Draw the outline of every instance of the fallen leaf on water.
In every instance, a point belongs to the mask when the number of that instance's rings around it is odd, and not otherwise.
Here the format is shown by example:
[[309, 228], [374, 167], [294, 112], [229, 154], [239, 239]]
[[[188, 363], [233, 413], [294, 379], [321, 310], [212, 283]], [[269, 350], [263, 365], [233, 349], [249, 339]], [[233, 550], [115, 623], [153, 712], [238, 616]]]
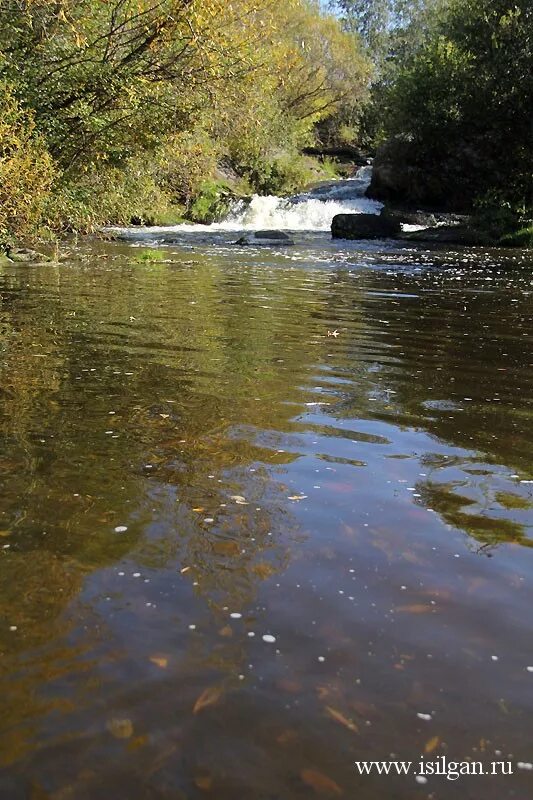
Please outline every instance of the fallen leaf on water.
[[131, 721], [132, 720], [115, 718], [108, 721], [107, 728], [114, 737], [120, 739], [125, 739], [130, 738], [133, 734], [133, 725]]
[[145, 736], [139, 736], [134, 738], [129, 741], [127, 747], [128, 751], [133, 752], [139, 749], [144, 746], [148, 743], [148, 738], [145, 734]]
[[292, 495], [294, 496], [289, 496], [288, 499], [292, 501], [299, 501], [307, 498], [307, 496], [305, 495]]
[[240, 547], [238, 543], [234, 541], [230, 540], [220, 540], [213, 543], [213, 548], [214, 552], [220, 555], [238, 555], [240, 552]]
[[9, 530], [0, 530], [0, 537], [6, 537], [11, 535], [11, 531]]
[[231, 627], [229, 626], [225, 626], [219, 630], [219, 635], [223, 637], [227, 637], [228, 638], [233, 636], [233, 631]]
[[216, 687], [209, 687], [203, 691], [196, 701], [196, 702], [193, 708], [193, 713], [196, 714], [206, 707], [216, 704], [222, 695], [223, 693], [223, 688], [214, 686]]
[[298, 736], [297, 732], [291, 729], [285, 729], [282, 733], [278, 735], [276, 739], [277, 743], [283, 746], [288, 745], [294, 743], [298, 741]]
[[413, 605], [408, 605], [396, 607], [396, 612], [403, 612], [415, 614], [421, 614], [428, 613], [432, 611], [432, 607], [424, 604], [411, 604]]
[[192, 511], [196, 513], [201, 513], [205, 511], [206, 510], [202, 507], [197, 507], [192, 509]]
[[332, 717], [336, 721], [343, 725], [350, 730], [354, 732], [358, 733], [359, 730], [356, 724], [350, 719], [345, 716], [339, 711], [333, 707], [327, 706], [326, 709], [328, 715]]
[[194, 778], [194, 782], [197, 788], [205, 791], [209, 791], [212, 786], [213, 780], [211, 776], [198, 776]]
[[435, 736], [428, 740], [426, 744], [424, 749], [426, 754], [432, 753], [438, 746], [440, 742], [439, 736]]
[[161, 413], [159, 416], [164, 419], [168, 419], [170, 415], [169, 414], [165, 414]]
[[161, 668], [166, 668], [168, 665], [168, 659], [165, 657], [156, 656], [152, 656], [151, 658], [150, 656], [150, 661], [157, 666]]
[[339, 796], [343, 794], [342, 789], [330, 778], [317, 770], [311, 769], [305, 769], [301, 771], [300, 776], [303, 782], [319, 794], [334, 795]]

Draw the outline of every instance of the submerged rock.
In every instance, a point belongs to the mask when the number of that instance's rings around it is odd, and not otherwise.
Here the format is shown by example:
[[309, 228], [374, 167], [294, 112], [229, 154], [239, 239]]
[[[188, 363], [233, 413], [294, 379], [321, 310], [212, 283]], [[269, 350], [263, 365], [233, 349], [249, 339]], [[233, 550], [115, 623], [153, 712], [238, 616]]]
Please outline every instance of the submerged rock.
[[47, 262], [51, 261], [50, 257], [44, 254], [29, 248], [19, 247], [13, 247], [9, 246], [6, 250], [5, 256], [12, 262], [26, 263], [33, 262]]
[[356, 239], [374, 239], [394, 237], [398, 235], [401, 231], [401, 226], [400, 222], [381, 215], [367, 214], [338, 214], [333, 218], [332, 223], [331, 230], [333, 238]]
[[425, 228], [431, 228], [440, 225], [452, 226], [457, 225], [467, 225], [470, 218], [466, 215], [455, 214], [446, 212], [432, 211], [399, 207], [394, 207], [387, 205], [382, 208], [380, 216], [395, 223], [410, 225], [421, 226]]
[[284, 232], [275, 230], [261, 230], [259, 231], [247, 232], [234, 243], [237, 245], [273, 245], [277, 246], [282, 245], [294, 245], [294, 240]]
[[426, 243], [436, 243], [467, 246], [493, 246], [497, 243], [486, 232], [464, 225], [442, 225], [438, 227], [429, 228], [413, 232], [401, 234], [400, 239], [408, 241]]

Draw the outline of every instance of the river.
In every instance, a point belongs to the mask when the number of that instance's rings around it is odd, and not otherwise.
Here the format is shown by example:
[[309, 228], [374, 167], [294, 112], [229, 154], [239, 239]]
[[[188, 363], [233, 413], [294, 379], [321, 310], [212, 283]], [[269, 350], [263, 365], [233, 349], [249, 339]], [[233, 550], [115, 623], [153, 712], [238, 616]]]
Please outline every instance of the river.
[[[343, 796], [350, 800], [526, 799], [532, 796], [533, 630], [533, 258], [524, 251], [423, 249], [395, 242], [331, 242], [328, 223], [338, 210], [379, 210], [362, 196], [365, 174], [353, 182], [323, 187], [290, 202], [259, 197], [217, 226], [121, 231], [123, 241], [79, 240], [60, 263], [12, 264], [0, 268], [0, 559], [0, 764], [0, 796], [9, 800], [200, 800], [295, 800]], [[427, 761], [512, 762], [513, 775], [460, 776], [415, 775], [421, 756]], [[275, 227], [293, 231], [293, 247], [235, 247], [236, 230]], [[361, 775], [355, 761], [412, 760], [409, 775]]]

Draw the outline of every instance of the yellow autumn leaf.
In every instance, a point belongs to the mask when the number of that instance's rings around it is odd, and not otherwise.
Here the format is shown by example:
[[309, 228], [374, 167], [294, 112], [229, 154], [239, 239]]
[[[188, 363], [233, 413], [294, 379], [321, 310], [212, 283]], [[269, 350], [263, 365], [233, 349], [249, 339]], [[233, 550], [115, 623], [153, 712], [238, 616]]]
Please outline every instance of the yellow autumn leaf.
[[133, 725], [130, 719], [124, 719], [114, 718], [108, 721], [107, 726], [108, 730], [115, 738], [122, 739], [129, 739], [133, 734]]
[[396, 608], [396, 612], [402, 612], [416, 614], [421, 614], [428, 613], [432, 611], [432, 607], [424, 604], [413, 604], [411, 605], [400, 606]]
[[193, 713], [196, 714], [206, 707], [216, 704], [219, 700], [223, 693], [223, 688], [214, 686], [216, 687], [209, 687], [203, 691], [196, 701], [193, 709]]
[[213, 781], [211, 776], [205, 775], [207, 776], [198, 776], [194, 778], [194, 782], [196, 787], [202, 790], [207, 791], [211, 789]]
[[158, 656], [152, 656], [151, 658], [150, 656], [150, 661], [157, 666], [161, 668], [166, 668], [168, 665], [168, 660], [166, 657]]
[[303, 769], [300, 774], [302, 781], [313, 789], [316, 793], [332, 796], [341, 796], [343, 792], [336, 782], [323, 773], [313, 769]]
[[330, 717], [344, 726], [353, 732], [358, 733], [359, 729], [353, 720], [349, 719], [341, 712], [331, 706], [327, 706], [326, 709], [327, 712]]

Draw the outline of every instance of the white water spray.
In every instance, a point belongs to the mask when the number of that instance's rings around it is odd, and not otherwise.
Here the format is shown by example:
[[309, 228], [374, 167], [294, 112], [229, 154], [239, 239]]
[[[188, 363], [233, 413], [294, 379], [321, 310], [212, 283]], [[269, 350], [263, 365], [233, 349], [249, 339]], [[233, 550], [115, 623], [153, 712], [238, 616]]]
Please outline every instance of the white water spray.
[[225, 220], [211, 225], [183, 224], [175, 226], [149, 227], [142, 229], [122, 229], [121, 234], [128, 238], [136, 239], [157, 238], [162, 233], [166, 239], [169, 235], [184, 233], [219, 232], [270, 230], [301, 231], [330, 231], [333, 216], [343, 213], [365, 213], [378, 214], [383, 204], [367, 198], [365, 194], [371, 179], [372, 166], [366, 166], [359, 169], [353, 178], [323, 183], [304, 193], [288, 198], [255, 195], [249, 200], [238, 201]]
[[242, 201], [234, 208], [225, 221], [210, 227], [228, 230], [259, 230], [264, 229], [329, 231], [334, 215], [344, 213], [379, 213], [382, 204], [364, 197], [371, 178], [371, 167], [361, 167], [354, 178], [336, 181], [320, 185], [305, 193], [289, 198], [254, 195], [249, 202]]

